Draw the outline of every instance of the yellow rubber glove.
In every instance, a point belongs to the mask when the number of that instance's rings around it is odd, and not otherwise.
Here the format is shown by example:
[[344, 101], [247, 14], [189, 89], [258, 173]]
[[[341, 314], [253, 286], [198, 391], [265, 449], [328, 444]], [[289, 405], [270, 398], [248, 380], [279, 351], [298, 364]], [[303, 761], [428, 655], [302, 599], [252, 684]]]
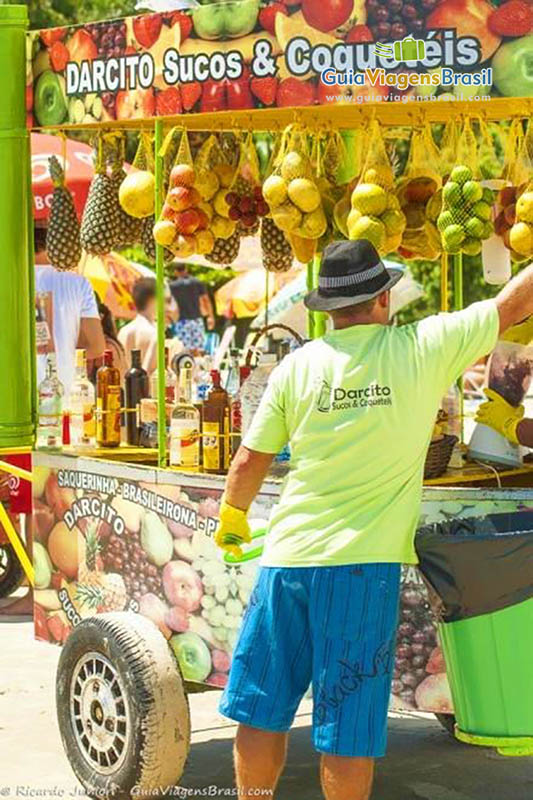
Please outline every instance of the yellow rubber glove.
[[515, 444], [520, 444], [517, 435], [517, 426], [524, 416], [524, 407], [520, 406], [516, 408], [512, 406], [502, 397], [497, 393], [490, 389], [486, 389], [485, 394], [489, 401], [484, 403], [477, 410], [476, 421], [492, 428], [502, 435], [511, 442]]
[[533, 339], [533, 315], [524, 321], [509, 328], [500, 338], [505, 341], [511, 342], [528, 346]]
[[221, 503], [219, 518], [219, 523], [214, 536], [216, 544], [221, 548], [237, 558], [242, 556], [241, 545], [251, 541], [251, 531], [247, 519], [247, 512], [237, 508], [226, 502], [223, 495]]

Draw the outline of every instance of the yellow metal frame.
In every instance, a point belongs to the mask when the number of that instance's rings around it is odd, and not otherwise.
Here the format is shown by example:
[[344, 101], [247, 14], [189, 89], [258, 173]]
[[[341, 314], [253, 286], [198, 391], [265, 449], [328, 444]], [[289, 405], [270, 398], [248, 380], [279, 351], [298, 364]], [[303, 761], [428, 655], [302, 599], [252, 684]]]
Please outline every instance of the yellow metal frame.
[[[34, 568], [21, 540], [3, 504], [4, 503], [0, 503], [0, 523], [4, 527], [7, 536], [19, 560], [29, 582], [32, 587], [34, 586]], [[4, 461], [0, 459], [0, 471], [11, 474], [33, 483], [33, 473]], [[0, 449], [0, 454], [30, 454], [32, 449], [24, 447], [18, 448]]]

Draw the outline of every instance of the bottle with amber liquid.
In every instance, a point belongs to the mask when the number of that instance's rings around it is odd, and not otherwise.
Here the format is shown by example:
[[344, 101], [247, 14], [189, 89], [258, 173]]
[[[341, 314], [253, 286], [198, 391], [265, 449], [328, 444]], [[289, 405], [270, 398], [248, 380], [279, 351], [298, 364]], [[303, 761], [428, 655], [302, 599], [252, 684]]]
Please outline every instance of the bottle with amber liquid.
[[120, 373], [118, 369], [113, 366], [113, 358], [112, 351], [106, 350], [103, 355], [103, 365], [98, 369], [96, 378], [97, 410], [96, 440], [99, 447], [116, 447], [120, 445], [121, 437], [121, 396]]
[[207, 398], [204, 402], [202, 412], [203, 468], [206, 473], [223, 474], [228, 472], [231, 452], [230, 437], [230, 399], [228, 394], [221, 386], [220, 374], [216, 369], [211, 372], [212, 387]]

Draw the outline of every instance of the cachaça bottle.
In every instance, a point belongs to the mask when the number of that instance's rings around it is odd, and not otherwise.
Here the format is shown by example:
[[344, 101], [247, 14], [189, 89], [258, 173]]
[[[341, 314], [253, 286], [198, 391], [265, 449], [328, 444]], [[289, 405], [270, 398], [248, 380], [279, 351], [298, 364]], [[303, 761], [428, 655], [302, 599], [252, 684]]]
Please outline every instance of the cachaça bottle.
[[[169, 349], [165, 347], [165, 398], [167, 403], [174, 404], [176, 401], [176, 375], [170, 367], [169, 364]], [[156, 400], [158, 396], [158, 369], [155, 369], [150, 378], [150, 396]]]
[[216, 370], [211, 370], [212, 387], [207, 398], [204, 402], [202, 410], [202, 418], [203, 466], [205, 473], [224, 474], [229, 468], [231, 450], [230, 441], [230, 402], [228, 394], [221, 386], [220, 373]]
[[120, 374], [119, 370], [113, 366], [113, 356], [112, 351], [106, 350], [103, 357], [104, 362], [97, 372], [97, 385], [96, 440], [99, 447], [116, 447], [120, 445], [121, 437], [121, 397]]
[[95, 388], [88, 378], [87, 373], [87, 366], [86, 351], [79, 348], [76, 352], [76, 372], [69, 396], [70, 428], [70, 434], [71, 444], [77, 448], [87, 448], [94, 447], [96, 427], [95, 416]]
[[131, 351], [131, 368], [125, 373], [126, 437], [127, 443], [133, 446], [139, 446], [140, 434], [140, 404], [141, 400], [149, 396], [149, 381], [147, 372], [142, 366], [141, 355], [141, 351], [137, 349]]
[[40, 450], [59, 451], [62, 447], [62, 437], [63, 433], [62, 424], [63, 398], [64, 391], [63, 386], [57, 377], [55, 353], [49, 353], [47, 357], [46, 375], [38, 388], [38, 418], [36, 442], [36, 449]]
[[179, 372], [178, 385], [178, 401], [174, 407], [172, 412], [170, 428], [170, 465], [183, 470], [198, 471], [200, 464], [200, 414], [197, 408], [193, 405], [192, 396], [193, 371], [191, 367], [182, 367]]

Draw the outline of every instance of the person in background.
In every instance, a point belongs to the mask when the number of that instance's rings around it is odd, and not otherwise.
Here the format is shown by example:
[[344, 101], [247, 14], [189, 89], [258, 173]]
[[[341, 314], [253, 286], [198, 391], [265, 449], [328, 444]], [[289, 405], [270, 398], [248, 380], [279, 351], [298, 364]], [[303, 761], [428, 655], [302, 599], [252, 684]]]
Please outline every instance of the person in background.
[[174, 266], [175, 278], [170, 284], [170, 290], [179, 308], [180, 318], [176, 325], [176, 332], [184, 347], [191, 350], [200, 350], [204, 349], [205, 333], [204, 318], [209, 331], [214, 329], [215, 321], [213, 306], [205, 285], [198, 279], [189, 274], [185, 265], [177, 262]]
[[[52, 318], [51, 322], [54, 347], [56, 355], [58, 376], [64, 388], [65, 395], [68, 395], [75, 373], [75, 352], [77, 348], [86, 349], [88, 359], [100, 358], [105, 348], [105, 340], [93, 290], [88, 280], [83, 276], [75, 272], [58, 270], [49, 264], [46, 251], [46, 228], [35, 227], [34, 232], [35, 276], [35, 286], [36, 294], [51, 295]], [[44, 379], [46, 368], [46, 355], [39, 355], [37, 359], [38, 384]]]
[[[118, 338], [115, 320], [111, 311], [106, 305], [98, 300], [98, 309], [101, 321], [105, 339], [105, 349], [110, 350], [113, 354], [113, 362], [115, 367], [119, 370], [122, 384], [124, 381], [125, 374], [128, 369], [126, 354], [124, 348]], [[98, 369], [103, 363], [103, 358], [92, 359], [88, 365], [88, 374], [91, 381], [96, 384], [96, 373]]]
[[153, 363], [154, 343], [157, 339], [156, 316], [156, 279], [147, 277], [139, 279], [133, 286], [132, 294], [137, 313], [134, 319], [123, 327], [118, 334], [118, 340], [125, 352], [127, 358], [132, 349], [140, 349], [143, 366], [150, 374], [155, 368], [155, 363]]

